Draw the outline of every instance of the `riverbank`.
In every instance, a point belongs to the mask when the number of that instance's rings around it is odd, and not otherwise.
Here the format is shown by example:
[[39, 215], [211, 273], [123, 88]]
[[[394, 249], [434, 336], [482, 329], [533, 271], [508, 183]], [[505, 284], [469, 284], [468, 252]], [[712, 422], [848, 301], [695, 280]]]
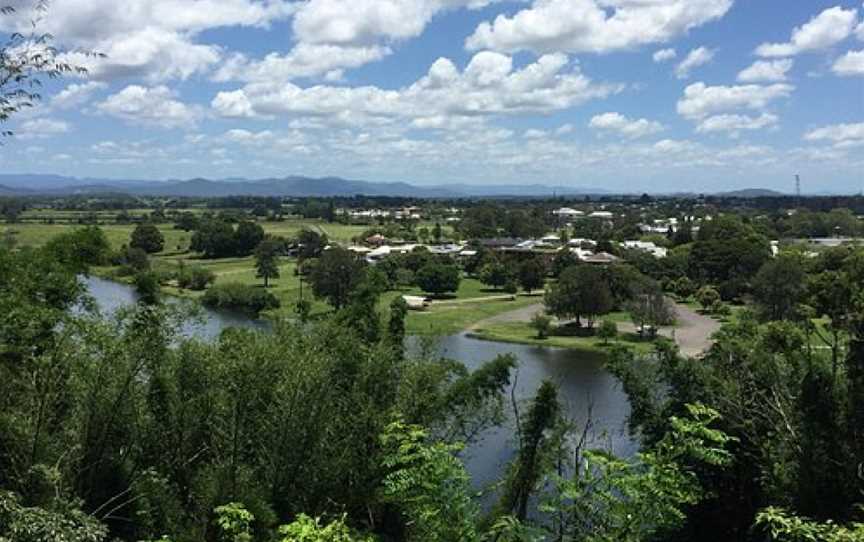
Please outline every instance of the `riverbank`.
[[[499, 314], [477, 323], [468, 330], [470, 336], [481, 340], [517, 344], [563, 348], [605, 354], [615, 345], [625, 346], [638, 352], [650, 352], [654, 347], [655, 341], [642, 338], [626, 313], [613, 313], [605, 318], [614, 321], [618, 329], [618, 336], [607, 341], [594, 336], [557, 335], [553, 332], [547, 339], [538, 339], [536, 330], [531, 327], [530, 322], [532, 316], [543, 309], [543, 304], [536, 303], [515, 310]], [[674, 341], [683, 355], [690, 357], [699, 356], [713, 345], [711, 338], [720, 328], [721, 323], [708, 316], [700, 313], [685, 304], [676, 303], [677, 318], [676, 325], [659, 329], [658, 335]]]

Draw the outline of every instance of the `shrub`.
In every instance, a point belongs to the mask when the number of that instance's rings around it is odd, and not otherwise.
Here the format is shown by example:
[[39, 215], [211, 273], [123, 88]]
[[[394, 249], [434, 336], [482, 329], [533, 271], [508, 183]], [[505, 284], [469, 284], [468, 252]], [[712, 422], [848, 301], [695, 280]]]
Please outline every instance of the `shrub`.
[[396, 278], [395, 283], [400, 287], [409, 287], [415, 285], [415, 275], [410, 269], [401, 268], [396, 271]]
[[597, 336], [602, 339], [603, 339], [604, 345], [607, 344], [610, 339], [614, 339], [618, 333], [617, 325], [614, 321], [608, 320], [603, 320], [600, 324], [597, 332]]
[[530, 323], [531, 327], [537, 331], [537, 338], [542, 340], [548, 337], [552, 322], [552, 318], [543, 312], [536, 312], [532, 318]]
[[277, 309], [280, 305], [279, 300], [272, 294], [263, 289], [253, 286], [237, 283], [228, 283], [214, 286], [207, 290], [202, 299], [204, 305], [211, 308], [237, 310], [257, 317], [264, 310]]
[[720, 293], [714, 288], [710, 286], [703, 286], [696, 294], [696, 300], [705, 310], [709, 310], [721, 300]]
[[179, 287], [185, 289], [189, 289], [195, 291], [200, 291], [204, 290], [215, 281], [215, 274], [210, 270], [199, 267], [182, 268], [178, 273], [177, 279]]

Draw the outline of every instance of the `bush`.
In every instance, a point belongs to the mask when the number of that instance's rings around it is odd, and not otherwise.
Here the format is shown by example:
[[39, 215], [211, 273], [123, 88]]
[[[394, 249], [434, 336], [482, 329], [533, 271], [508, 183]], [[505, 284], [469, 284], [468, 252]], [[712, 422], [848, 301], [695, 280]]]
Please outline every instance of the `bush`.
[[552, 322], [552, 318], [543, 312], [536, 312], [532, 318], [530, 323], [531, 327], [537, 331], [537, 338], [543, 340], [548, 337]]
[[234, 310], [243, 312], [253, 316], [258, 316], [262, 311], [279, 308], [280, 304], [279, 300], [272, 294], [263, 289], [253, 286], [237, 283], [229, 283], [210, 287], [202, 298], [202, 303], [209, 308]]
[[608, 344], [608, 341], [615, 338], [618, 333], [617, 325], [614, 321], [608, 320], [603, 320], [600, 324], [597, 332], [597, 336], [603, 340], [604, 344]]
[[415, 285], [415, 275], [412, 271], [408, 269], [401, 268], [396, 271], [396, 277], [395, 281], [397, 286], [402, 287], [410, 287]]
[[703, 286], [696, 294], [696, 301], [706, 310], [711, 310], [721, 299], [720, 293], [714, 288], [710, 286]]
[[183, 289], [187, 289], [195, 291], [200, 291], [204, 290], [215, 281], [215, 274], [210, 270], [198, 267], [182, 268], [178, 273], [177, 279], [179, 287]]
[[731, 309], [729, 305], [719, 300], [711, 305], [710, 311], [715, 315], [722, 317], [726, 317], [731, 315]]

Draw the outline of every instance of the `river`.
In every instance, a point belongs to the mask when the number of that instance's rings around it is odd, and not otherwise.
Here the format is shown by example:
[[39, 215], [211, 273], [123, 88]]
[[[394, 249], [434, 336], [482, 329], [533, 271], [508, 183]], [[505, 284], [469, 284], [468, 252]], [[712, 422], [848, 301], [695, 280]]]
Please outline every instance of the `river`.
[[[626, 420], [630, 410], [629, 403], [617, 379], [604, 370], [601, 358], [570, 350], [497, 343], [471, 339], [463, 333], [442, 338], [439, 347], [442, 355], [462, 362], [472, 369], [500, 354], [513, 353], [520, 362], [515, 380], [515, 396], [519, 401], [531, 398], [543, 380], [550, 380], [558, 385], [564, 410], [577, 427], [581, 428], [587, 420], [590, 408], [592, 427], [590, 446], [606, 448], [621, 456], [630, 456], [638, 450], [638, 443], [627, 433]], [[510, 419], [505, 425], [485, 432], [478, 441], [465, 452], [465, 461], [475, 486], [482, 487], [499, 479], [503, 467], [513, 456], [513, 423]], [[269, 325], [264, 321], [254, 320], [239, 314], [205, 309], [202, 323], [191, 325], [183, 330], [185, 334], [208, 340], [215, 338], [226, 327], [241, 327], [266, 330]], [[110, 313], [122, 306], [134, 303], [137, 297], [131, 287], [95, 277], [85, 279], [89, 292], [103, 313]]]

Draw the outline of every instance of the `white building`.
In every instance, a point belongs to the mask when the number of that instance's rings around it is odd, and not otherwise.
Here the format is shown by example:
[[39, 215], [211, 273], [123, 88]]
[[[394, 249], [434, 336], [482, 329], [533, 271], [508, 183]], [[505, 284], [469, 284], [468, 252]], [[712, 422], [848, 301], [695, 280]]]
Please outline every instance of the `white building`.
[[634, 241], [625, 241], [622, 243], [625, 248], [633, 250], [640, 250], [648, 252], [657, 258], [665, 258], [668, 254], [668, 249], [657, 246], [654, 242]]
[[563, 207], [553, 211], [553, 214], [563, 220], [572, 220], [577, 219], [583, 217], [585, 213], [581, 211], [566, 207]]

